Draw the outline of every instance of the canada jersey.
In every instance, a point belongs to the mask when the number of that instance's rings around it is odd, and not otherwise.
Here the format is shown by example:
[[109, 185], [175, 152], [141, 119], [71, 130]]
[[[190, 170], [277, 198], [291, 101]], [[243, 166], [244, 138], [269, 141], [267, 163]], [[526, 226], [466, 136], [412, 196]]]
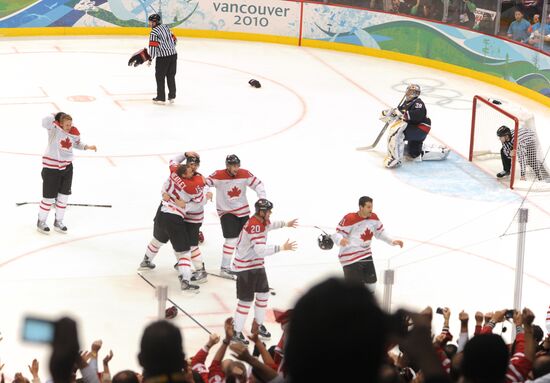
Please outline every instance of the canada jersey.
[[280, 246], [274, 245], [267, 245], [267, 233], [271, 230], [281, 228], [287, 224], [283, 221], [277, 221], [272, 223], [268, 222], [262, 222], [257, 216], [253, 216], [248, 220], [240, 233], [236, 248], [236, 253], [232, 265], [232, 270], [239, 272], [241, 271], [264, 268], [264, 258], [275, 253], [280, 251]]
[[337, 232], [331, 236], [334, 242], [339, 245], [340, 241], [344, 238], [348, 239], [349, 243], [345, 246], [341, 246], [339, 250], [339, 260], [342, 266], [346, 266], [365, 259], [372, 257], [371, 246], [370, 247], [373, 236], [386, 242], [392, 244], [393, 239], [385, 234], [383, 225], [374, 212], [367, 218], [363, 218], [357, 213], [349, 213], [341, 220], [336, 230]]
[[73, 157], [73, 146], [77, 149], [84, 150], [86, 145], [80, 141], [80, 134], [76, 127], [72, 127], [69, 132], [65, 132], [57, 122], [55, 122], [53, 116], [48, 116], [42, 119], [42, 125], [48, 132], [48, 144], [42, 159], [43, 167], [58, 170], [63, 170], [72, 163]]
[[250, 172], [244, 169], [239, 169], [235, 176], [231, 176], [227, 170], [225, 169], [216, 171], [206, 179], [206, 184], [211, 187], [215, 187], [217, 191], [216, 196], [216, 206], [219, 217], [225, 214], [232, 214], [238, 217], [242, 217], [250, 215], [250, 210], [246, 194], [247, 187], [252, 188], [257, 194], [259, 198], [266, 198], [265, 188], [262, 182]]

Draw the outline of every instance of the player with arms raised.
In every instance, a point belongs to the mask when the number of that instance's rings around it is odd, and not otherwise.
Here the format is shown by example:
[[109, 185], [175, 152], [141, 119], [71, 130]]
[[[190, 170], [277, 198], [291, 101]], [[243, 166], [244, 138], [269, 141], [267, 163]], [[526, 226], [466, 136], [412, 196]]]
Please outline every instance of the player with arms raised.
[[272, 203], [266, 199], [261, 198], [255, 204], [255, 213], [246, 223], [238, 238], [236, 254], [232, 264], [232, 269], [236, 272], [237, 278], [236, 282], [238, 303], [234, 321], [235, 331], [234, 340], [247, 344], [248, 342], [242, 333], [248, 313], [255, 299], [254, 319], [259, 326], [258, 331], [260, 336], [267, 338], [272, 337], [263, 324], [269, 296], [269, 286], [264, 265], [264, 258], [275, 253], [288, 250], [292, 251], [296, 250], [296, 243], [288, 240], [283, 245], [267, 245], [267, 233], [272, 230], [287, 227], [295, 228], [297, 224], [297, 218], [288, 222], [282, 221], [271, 222], [270, 218], [273, 207]]

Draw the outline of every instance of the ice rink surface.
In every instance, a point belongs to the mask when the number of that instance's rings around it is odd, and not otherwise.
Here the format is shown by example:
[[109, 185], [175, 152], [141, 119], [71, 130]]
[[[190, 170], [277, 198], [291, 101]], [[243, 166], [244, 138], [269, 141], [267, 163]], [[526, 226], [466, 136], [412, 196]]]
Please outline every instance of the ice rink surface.
[[[547, 108], [516, 94], [477, 81], [428, 68], [352, 54], [271, 44], [199, 39], [180, 39], [178, 49], [177, 99], [175, 105], [152, 105], [155, 87], [153, 67], [127, 67], [130, 54], [146, 45], [146, 38], [64, 38], [3, 39], [0, 44], [3, 79], [0, 89], [2, 185], [1, 190], [0, 315], [0, 357], [8, 376], [23, 370], [35, 356], [41, 361], [45, 378], [49, 348], [20, 342], [20, 326], [26, 314], [55, 318], [64, 313], [79, 319], [82, 348], [101, 337], [106, 350], [113, 349], [112, 371], [128, 368], [139, 369], [136, 357], [142, 330], [156, 315], [154, 292], [135, 272], [152, 235], [152, 220], [160, 199], [159, 189], [168, 175], [168, 161], [173, 154], [195, 149], [203, 156], [200, 171], [206, 175], [223, 168], [226, 154], [237, 153], [245, 167], [265, 182], [268, 198], [274, 202], [273, 219], [299, 218], [301, 227], [272, 232], [268, 242], [278, 244], [289, 238], [298, 241], [298, 252], [279, 253], [267, 260], [267, 274], [276, 294], [270, 298], [270, 308], [289, 309], [300, 294], [322, 278], [342, 275], [335, 250], [323, 251], [317, 247], [318, 225], [331, 232], [346, 213], [355, 211], [358, 198], [363, 195], [374, 197], [374, 209], [391, 235], [406, 242], [403, 250], [374, 240], [373, 253], [380, 280], [387, 267], [396, 270], [392, 307], [450, 306], [456, 333], [458, 312], [463, 309], [471, 313], [512, 307], [517, 224], [513, 217], [522, 203], [530, 209], [522, 302], [534, 310], [542, 326], [550, 294], [548, 235], [550, 224], [550, 193], [530, 194], [527, 199], [498, 182], [494, 175], [466, 161], [469, 142], [472, 95], [501, 96], [535, 113], [539, 137], [545, 149], [550, 145], [550, 114]], [[48, 139], [40, 121], [46, 114], [61, 110], [72, 115], [84, 143], [98, 145], [98, 153], [75, 151], [72, 203], [112, 204], [112, 208], [72, 207], [64, 217], [70, 233], [45, 236], [36, 232], [37, 205], [14, 206], [16, 202], [41, 200], [41, 157]], [[382, 127], [377, 117], [382, 109], [396, 105], [408, 83], [420, 83], [433, 127], [429, 141], [449, 146], [453, 152], [446, 162], [407, 163], [397, 170], [383, 169], [384, 143], [372, 152], [357, 151], [355, 147], [369, 145]], [[211, 277], [196, 296], [179, 292], [172, 249], [167, 244], [156, 259], [157, 269], [144, 273], [154, 284], [168, 284], [170, 297], [211, 331], [222, 331], [223, 320], [232, 314], [236, 303], [234, 282]], [[209, 203], [203, 228], [206, 239], [202, 249], [208, 271], [218, 271], [223, 240], [214, 205]], [[186, 352], [192, 356], [207, 339], [207, 334], [181, 313], [173, 322], [183, 329]], [[281, 331], [269, 314], [267, 325], [277, 341]], [[251, 77], [261, 81], [262, 89], [255, 89], [246, 84]], [[257, 196], [249, 190], [249, 201], [253, 204]], [[383, 286], [379, 283], [376, 294], [381, 297]], [[498, 126], [488, 126], [490, 136]]]

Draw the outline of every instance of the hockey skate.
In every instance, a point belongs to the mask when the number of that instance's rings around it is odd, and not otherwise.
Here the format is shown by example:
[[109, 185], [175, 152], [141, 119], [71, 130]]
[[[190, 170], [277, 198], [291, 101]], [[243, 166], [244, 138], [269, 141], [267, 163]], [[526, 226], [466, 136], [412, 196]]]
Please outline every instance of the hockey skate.
[[224, 267], [223, 266], [220, 270], [220, 274], [219, 275], [220, 277], [232, 280], [236, 280], [237, 278], [234, 272], [228, 268]]
[[189, 281], [184, 280], [182, 276], [180, 275], [179, 274], [178, 278], [180, 282], [181, 288], [182, 291], [186, 292], [195, 293], [199, 293], [199, 286], [191, 284]]
[[266, 328], [263, 324], [259, 324], [261, 325], [258, 325], [258, 336], [265, 339], [269, 339], [271, 338], [271, 334]]
[[510, 172], [508, 171], [504, 171], [504, 170], [502, 171], [498, 173], [497, 173], [496, 177], [500, 178], [510, 175]]
[[170, 97], [169, 102], [170, 104], [174, 104], [175, 103], [175, 99], [171, 98]]
[[249, 343], [249, 342], [243, 334], [242, 332], [235, 332], [231, 341], [234, 342], [239, 342], [245, 344], [243, 345], [248, 345]]
[[50, 233], [50, 229], [47, 225], [45, 221], [42, 221], [38, 220], [37, 223], [37, 231], [43, 234], [49, 235]]
[[191, 278], [191, 282], [200, 283], [205, 283], [207, 280], [207, 275], [208, 275], [204, 267], [204, 266], [200, 269], [196, 270], [193, 274]]
[[165, 105], [165, 100], [161, 100], [155, 97], [155, 98], [152, 99], [152, 100], [154, 104]]
[[156, 266], [156, 265], [152, 263], [146, 255], [145, 255], [142, 262], [140, 264], [139, 269], [142, 270], [151, 270], [155, 268]]
[[60, 233], [65, 234], [67, 233], [67, 228], [63, 223], [62, 221], [55, 220], [54, 223], [54, 229], [55, 231]]

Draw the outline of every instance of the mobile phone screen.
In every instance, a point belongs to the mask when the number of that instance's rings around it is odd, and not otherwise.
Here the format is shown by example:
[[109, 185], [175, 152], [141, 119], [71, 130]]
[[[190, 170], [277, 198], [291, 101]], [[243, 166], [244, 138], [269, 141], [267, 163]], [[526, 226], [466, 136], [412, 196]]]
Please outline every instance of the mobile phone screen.
[[54, 323], [50, 321], [42, 319], [35, 318], [31, 318], [27, 317], [24, 321], [23, 336], [23, 340], [30, 342], [43, 343], [50, 343], [53, 341], [54, 333]]

